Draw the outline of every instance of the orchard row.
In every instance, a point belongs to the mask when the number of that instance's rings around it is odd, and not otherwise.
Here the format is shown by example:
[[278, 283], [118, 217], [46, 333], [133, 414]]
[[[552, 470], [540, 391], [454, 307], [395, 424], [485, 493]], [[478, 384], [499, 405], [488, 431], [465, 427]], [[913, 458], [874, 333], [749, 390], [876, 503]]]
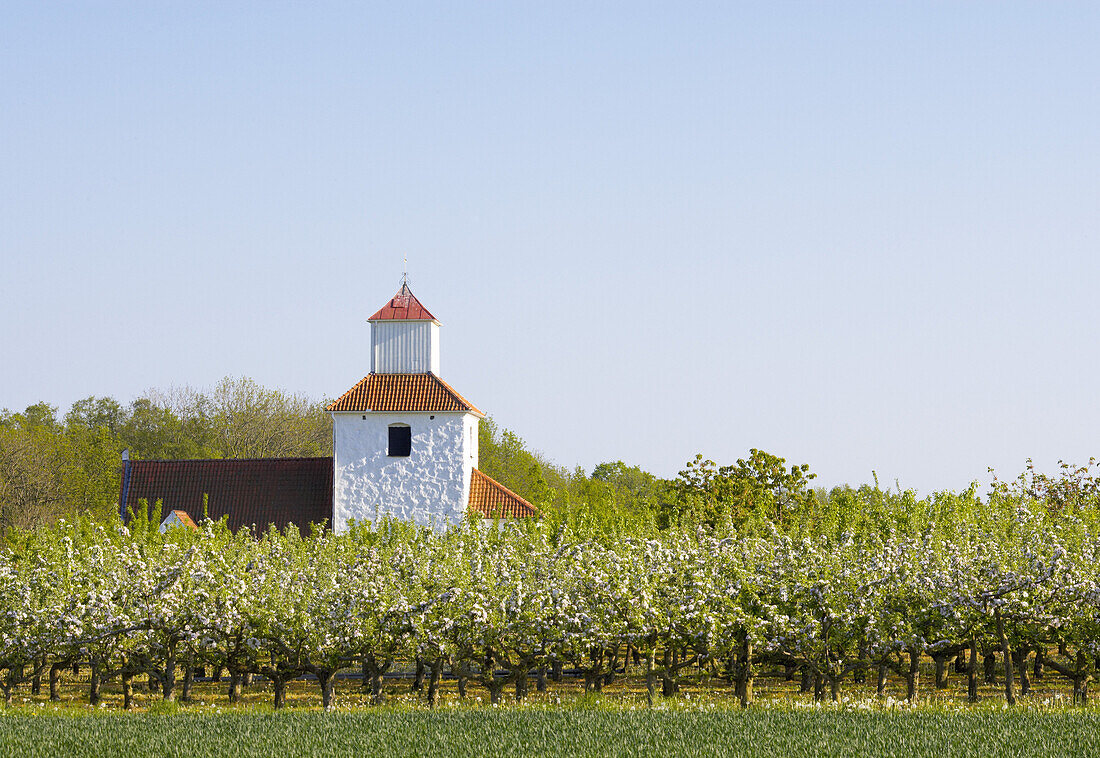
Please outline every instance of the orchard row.
[[187, 696], [196, 666], [228, 670], [232, 700], [246, 675], [259, 674], [273, 682], [276, 708], [284, 705], [287, 682], [310, 673], [318, 679], [322, 706], [333, 707], [337, 670], [360, 667], [376, 701], [383, 697], [382, 676], [398, 662], [418, 660], [426, 672], [426, 697], [435, 704], [443, 671], [486, 688], [495, 703], [509, 685], [522, 700], [530, 678], [570, 668], [594, 689], [628, 661], [645, 675], [649, 696], [674, 694], [682, 677], [726, 677], [743, 704], [751, 703], [756, 672], [781, 667], [801, 674], [819, 698], [838, 698], [847, 680], [878, 677], [880, 692], [889, 671], [906, 679], [910, 698], [917, 697], [919, 660], [932, 657], [939, 673], [953, 659], [967, 675], [975, 698], [981, 658], [998, 654], [1008, 702], [1015, 702], [1019, 680], [1026, 695], [1029, 656], [1064, 678], [1075, 699], [1083, 702], [1100, 650], [1100, 534], [1076, 518], [1024, 507], [986, 524], [960, 524], [949, 536], [888, 533], [797, 538], [777, 533], [749, 538], [678, 528], [647, 537], [582, 539], [543, 524], [465, 526], [442, 533], [390, 521], [346, 533], [234, 534], [209, 521], [196, 531], [175, 527], [162, 536], [143, 522], [130, 527], [64, 523], [28, 534], [0, 557], [0, 687], [9, 703], [15, 686], [47, 674], [55, 690], [59, 672], [78, 663], [91, 669], [90, 702], [98, 702], [102, 683], [117, 678], [130, 705], [133, 679], [145, 675], [158, 683], [165, 699]]

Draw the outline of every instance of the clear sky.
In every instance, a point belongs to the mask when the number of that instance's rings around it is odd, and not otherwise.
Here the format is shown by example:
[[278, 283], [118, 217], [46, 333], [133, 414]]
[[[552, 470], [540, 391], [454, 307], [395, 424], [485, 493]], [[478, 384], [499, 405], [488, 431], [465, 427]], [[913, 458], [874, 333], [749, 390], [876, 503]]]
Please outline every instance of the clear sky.
[[825, 485], [881, 480], [926, 492], [1019, 472], [1030, 455], [1043, 467], [1099, 454], [1100, 189], [1100, 3], [882, 2], [861, 3], [229, 3], [0, 3], [0, 406], [18, 410], [41, 399], [62, 407], [93, 393], [128, 401], [149, 388], [209, 387], [228, 374], [319, 398], [337, 396], [369, 371], [367, 318], [398, 289], [405, 255], [413, 291], [442, 322], [442, 378], [554, 461], [570, 467], [620, 459], [669, 477], [697, 452], [727, 464], [755, 446], [811, 466]]

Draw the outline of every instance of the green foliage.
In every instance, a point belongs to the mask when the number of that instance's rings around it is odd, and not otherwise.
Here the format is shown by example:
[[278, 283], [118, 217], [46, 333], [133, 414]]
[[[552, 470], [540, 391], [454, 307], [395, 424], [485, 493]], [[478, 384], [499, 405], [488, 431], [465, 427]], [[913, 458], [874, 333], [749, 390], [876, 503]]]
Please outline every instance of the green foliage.
[[479, 424], [478, 469], [526, 499], [540, 509], [548, 508], [557, 498], [560, 491], [549, 483], [560, 484], [565, 478], [561, 472], [538, 454], [528, 450], [523, 440], [512, 431], [500, 428], [493, 419], [487, 416]]
[[1085, 465], [1076, 465], [1060, 460], [1058, 473], [1053, 475], [1038, 471], [1031, 459], [1026, 460], [1026, 469], [1013, 481], [1001, 481], [995, 475], [991, 488], [993, 495], [1006, 501], [1025, 500], [1041, 504], [1053, 514], [1070, 513], [1094, 525], [1100, 521], [1100, 463], [1091, 457]]
[[489, 416], [479, 424], [479, 469], [538, 507], [551, 530], [566, 528], [573, 534], [608, 537], [630, 533], [646, 533], [653, 530], [668, 492], [667, 483], [635, 466], [629, 466], [621, 461], [598, 464], [590, 477], [580, 468], [569, 471], [550, 462], [542, 455], [529, 449], [517, 434], [501, 427]]
[[675, 497], [666, 502], [667, 507], [661, 515], [662, 524], [680, 523], [703, 524], [713, 528], [726, 522], [741, 532], [754, 532], [766, 524], [773, 524], [782, 529], [787, 527], [813, 505], [814, 496], [808, 484], [815, 476], [806, 464], [787, 467], [784, 459], [752, 448], [748, 459], [738, 459], [734, 465], [720, 466], [698, 454], [680, 473], [671, 486]]

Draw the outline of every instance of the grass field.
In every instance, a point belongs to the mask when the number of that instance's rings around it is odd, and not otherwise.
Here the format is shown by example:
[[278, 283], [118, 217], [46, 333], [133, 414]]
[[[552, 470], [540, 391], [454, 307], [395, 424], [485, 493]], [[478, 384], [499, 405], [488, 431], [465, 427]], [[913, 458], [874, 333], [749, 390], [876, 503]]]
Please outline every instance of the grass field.
[[334, 755], [455, 756], [712, 756], [808, 756], [831, 755], [902, 756], [1084, 756], [1100, 754], [1100, 714], [1094, 711], [1054, 712], [1025, 709], [1009, 712], [997, 709], [886, 711], [819, 709], [694, 710], [681, 708], [651, 711], [610, 708], [445, 708], [434, 712], [408, 708], [326, 714], [316, 711], [272, 713], [179, 713], [175, 714], [31, 715], [16, 710], [0, 717], [0, 756], [128, 756], [221, 756], [246, 757]]
[[1004, 708], [999, 686], [983, 684], [978, 706], [965, 704], [965, 680], [954, 675], [943, 690], [925, 686], [919, 704], [903, 705], [904, 684], [891, 678], [886, 701], [875, 700], [871, 685], [850, 685], [841, 704], [813, 705], [811, 696], [799, 693], [797, 683], [774, 674], [758, 679], [758, 705], [744, 713], [737, 705], [726, 684], [715, 680], [686, 682], [683, 694], [646, 711], [643, 682], [637, 676], [621, 677], [601, 694], [586, 694], [576, 679], [554, 684], [548, 693], [531, 692], [528, 705], [515, 705], [510, 697], [499, 707], [488, 707], [484, 690], [472, 686], [467, 699], [459, 699], [452, 679], [444, 682], [442, 708], [429, 712], [421, 694], [410, 692], [408, 679], [387, 682], [388, 705], [370, 707], [356, 680], [342, 681], [338, 687], [337, 713], [320, 713], [316, 682], [292, 682], [285, 712], [272, 712], [270, 683], [260, 681], [245, 689], [243, 703], [228, 704], [224, 683], [196, 684], [193, 704], [166, 703], [138, 686], [135, 713], [120, 712], [121, 696], [117, 681], [104, 686], [104, 704], [97, 709], [87, 705], [86, 676], [65, 680], [60, 704], [21, 688], [11, 709], [0, 708], [0, 756], [124, 756], [128, 758], [182, 756], [436, 755], [459, 756], [654, 755], [805, 756], [832, 755], [903, 756], [1021, 756], [1100, 755], [1100, 708], [1071, 708], [1063, 682], [1048, 675], [1016, 709]]

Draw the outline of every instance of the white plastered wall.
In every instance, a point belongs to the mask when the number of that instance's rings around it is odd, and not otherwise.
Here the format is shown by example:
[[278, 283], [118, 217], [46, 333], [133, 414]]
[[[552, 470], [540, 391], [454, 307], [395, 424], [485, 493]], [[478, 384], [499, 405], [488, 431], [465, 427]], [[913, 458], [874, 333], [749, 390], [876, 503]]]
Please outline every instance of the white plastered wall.
[[469, 494], [472, 481], [472, 470], [478, 466], [479, 443], [478, 435], [479, 425], [479, 418], [473, 414], [465, 414], [463, 419], [464, 425], [464, 441], [463, 459], [464, 465], [464, 490], [465, 494], [464, 503], [469, 503]]
[[[476, 464], [477, 416], [461, 412], [409, 413], [368, 413], [334, 413], [334, 483], [333, 528], [338, 534], [346, 531], [350, 521], [373, 521], [380, 516], [389, 515], [420, 524], [430, 524], [438, 528], [463, 521], [466, 513], [472, 469]], [[406, 424], [411, 428], [411, 456], [391, 457], [387, 455], [389, 427], [393, 423]], [[472, 456], [468, 444], [472, 438], [474, 447]]]

